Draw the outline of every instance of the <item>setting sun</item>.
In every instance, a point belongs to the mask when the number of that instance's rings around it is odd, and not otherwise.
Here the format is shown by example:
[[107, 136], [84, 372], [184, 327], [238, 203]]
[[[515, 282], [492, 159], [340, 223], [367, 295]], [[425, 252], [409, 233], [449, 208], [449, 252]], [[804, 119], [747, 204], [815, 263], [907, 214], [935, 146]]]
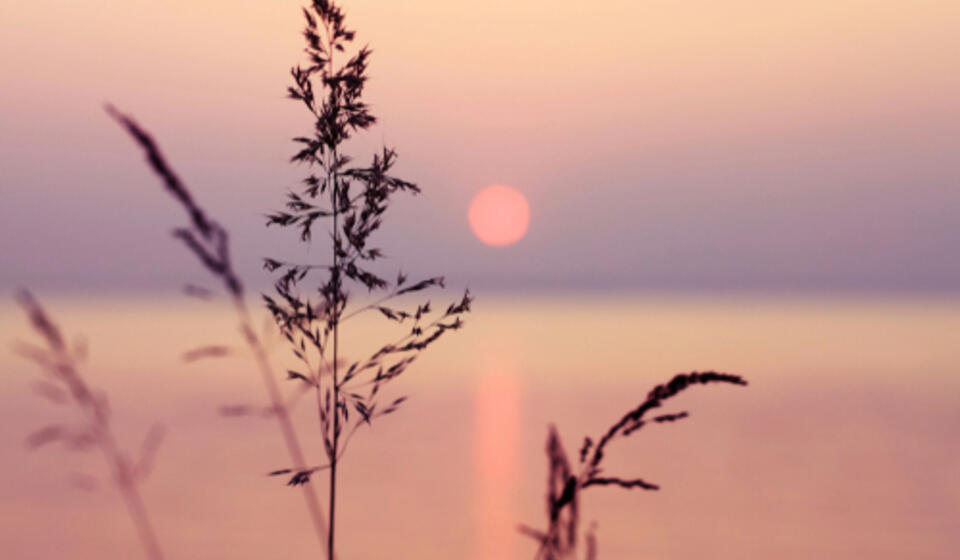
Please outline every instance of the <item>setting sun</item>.
[[509, 186], [495, 185], [486, 188], [474, 197], [469, 207], [468, 218], [470, 226], [476, 237], [485, 244], [498, 247], [512, 244], [524, 237], [529, 226], [530, 216], [529, 204], [523, 194]]

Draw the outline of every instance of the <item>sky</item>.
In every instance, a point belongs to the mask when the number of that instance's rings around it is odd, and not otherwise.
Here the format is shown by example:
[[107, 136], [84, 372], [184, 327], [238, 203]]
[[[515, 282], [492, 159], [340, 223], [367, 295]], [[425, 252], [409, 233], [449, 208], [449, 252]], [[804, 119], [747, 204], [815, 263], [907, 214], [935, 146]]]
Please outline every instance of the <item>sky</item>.
[[[391, 259], [386, 266], [421, 274], [445, 273], [460, 285], [499, 290], [614, 290], [922, 292], [956, 291], [959, 286], [960, 170], [956, 160], [960, 123], [960, 5], [953, 1], [815, 0], [804, 2], [732, 1], [355, 1], [345, 2], [349, 22], [374, 50], [367, 96], [381, 122], [348, 148], [359, 159], [384, 143], [399, 150], [398, 173], [422, 186], [423, 196], [396, 203], [378, 241]], [[266, 284], [257, 260], [265, 255], [305, 260], [324, 258], [323, 246], [303, 248], [290, 233], [264, 229], [264, 218], [308, 170], [287, 163], [294, 149], [288, 138], [310, 131], [303, 108], [284, 98], [290, 66], [302, 61], [299, 1], [6, 1], [0, 7], [0, 200], [0, 290], [21, 286], [64, 292], [168, 291], [205, 276], [168, 234], [184, 220], [180, 209], [162, 193], [135, 146], [101, 109], [109, 101], [149, 128], [201, 203], [231, 230], [237, 259], [251, 284]], [[483, 186], [509, 184], [528, 197], [532, 222], [525, 238], [508, 247], [490, 248], [473, 237], [467, 222], [467, 204]]]

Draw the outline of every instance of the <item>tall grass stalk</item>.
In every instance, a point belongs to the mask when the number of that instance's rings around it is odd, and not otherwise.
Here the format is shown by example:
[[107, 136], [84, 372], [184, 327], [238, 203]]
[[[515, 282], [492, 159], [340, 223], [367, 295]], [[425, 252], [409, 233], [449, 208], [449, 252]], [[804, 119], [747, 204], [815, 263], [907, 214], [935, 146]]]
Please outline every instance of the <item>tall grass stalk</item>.
[[[232, 264], [228, 232], [196, 203], [193, 196], [170, 166], [152, 137], [130, 117], [108, 106], [107, 111], [134, 139], [144, 151], [151, 169], [161, 178], [168, 193], [180, 202], [190, 218], [190, 225], [174, 230], [174, 236], [182, 241], [212, 275], [221, 282], [236, 312], [239, 330], [245, 343], [252, 354], [270, 402], [269, 415], [275, 417], [291, 461], [299, 469], [305, 469], [308, 465], [295, 427], [290, 415], [290, 407], [281, 390], [262, 340], [254, 328], [243, 285]], [[327, 521], [313, 484], [305, 483], [301, 488], [314, 530], [321, 544], [325, 546], [327, 542]], [[187, 356], [222, 355], [218, 348], [206, 347], [190, 352]], [[206, 296], [206, 291], [193, 289], [192, 293]]]
[[[267, 225], [295, 228], [301, 241], [309, 243], [317, 220], [329, 219], [330, 263], [293, 263], [265, 257], [264, 269], [277, 274], [272, 295], [262, 296], [265, 304], [302, 368], [287, 370], [288, 379], [314, 391], [326, 465], [308, 466], [262, 343], [252, 327], [243, 288], [232, 264], [228, 233], [200, 207], [161, 154], [152, 137], [131, 118], [108, 106], [108, 111], [144, 149], [149, 163], [168, 191], [186, 209], [191, 223], [173, 233], [225, 287], [236, 308], [244, 339], [254, 355], [290, 455], [291, 466], [274, 470], [271, 475], [289, 475], [288, 486], [303, 486], [308, 508], [328, 559], [335, 558], [338, 475], [348, 443], [360, 427], [397, 410], [407, 397], [399, 397], [382, 404], [379, 393], [381, 386], [403, 374], [419, 354], [448, 331], [460, 328], [473, 300], [468, 292], [441, 311], [434, 311], [429, 301], [409, 303], [409, 295], [445, 284], [442, 276], [411, 282], [402, 271], [390, 282], [372, 268], [384, 253], [369, 244], [381, 225], [392, 194], [421, 192], [418, 186], [391, 174], [397, 153], [385, 147], [366, 166], [353, 166], [342, 145], [355, 133], [368, 128], [377, 121], [361, 99], [371, 50], [366, 47], [347, 52], [356, 34], [345, 27], [343, 10], [332, 1], [315, 0], [303, 13], [307, 23], [304, 33], [309, 64], [291, 69], [294, 83], [286, 92], [309, 110], [313, 124], [312, 135], [293, 138], [300, 148], [291, 160], [320, 171], [306, 176], [300, 189], [288, 191], [285, 209], [268, 215]], [[365, 358], [344, 360], [340, 346], [340, 328], [345, 321], [367, 311], [377, 312], [402, 329], [398, 338], [376, 347]], [[328, 517], [324, 516], [310, 480], [319, 471], [328, 471]], [[372, 296], [355, 304], [350, 292], [351, 285]], [[325, 272], [317, 287], [304, 292], [301, 285]], [[343, 53], [347, 60], [335, 62], [335, 53]]]
[[[284, 210], [269, 214], [267, 224], [296, 229], [302, 242], [310, 243], [317, 220], [329, 220], [330, 263], [300, 264], [265, 258], [264, 267], [278, 274], [273, 295], [263, 298], [303, 368], [289, 372], [290, 377], [314, 388], [327, 465], [294, 472], [290, 484], [300, 484], [320, 469], [329, 471], [329, 522], [327, 553], [332, 559], [335, 551], [338, 476], [347, 443], [360, 427], [379, 417], [394, 412], [406, 398], [400, 397], [383, 406], [377, 396], [382, 385], [403, 373], [418, 354], [448, 331], [462, 327], [461, 315], [469, 310], [472, 299], [469, 292], [435, 316], [429, 301], [405, 308], [388, 305], [393, 299], [444, 284], [443, 277], [433, 277], [410, 283], [402, 272], [390, 283], [373, 266], [384, 254], [379, 248], [371, 247], [372, 236], [381, 226], [393, 194], [418, 194], [418, 186], [391, 174], [397, 153], [385, 147], [367, 165], [353, 166], [343, 147], [353, 134], [371, 127], [376, 121], [362, 97], [371, 50], [367, 47], [350, 49], [356, 33], [345, 26], [345, 13], [334, 1], [314, 0], [309, 9], [304, 9], [307, 64], [292, 67], [293, 85], [287, 89], [289, 97], [306, 106], [314, 126], [310, 135], [293, 138], [299, 149], [291, 159], [312, 169], [300, 188], [289, 192]], [[405, 333], [398, 341], [383, 344], [366, 358], [341, 362], [340, 334], [343, 322], [364, 311], [378, 311], [385, 319], [396, 322]], [[351, 287], [371, 296], [372, 303], [352, 303]], [[314, 277], [323, 274], [317, 284], [305, 292], [301, 287]], [[291, 470], [282, 469], [276, 473], [290, 474]], [[322, 374], [331, 371], [329, 380]]]

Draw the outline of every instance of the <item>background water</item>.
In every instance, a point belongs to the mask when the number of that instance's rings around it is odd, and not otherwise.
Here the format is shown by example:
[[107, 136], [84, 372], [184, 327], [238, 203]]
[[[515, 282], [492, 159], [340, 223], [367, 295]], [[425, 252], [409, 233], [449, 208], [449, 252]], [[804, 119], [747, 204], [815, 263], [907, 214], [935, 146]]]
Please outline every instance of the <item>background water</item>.
[[[665, 411], [689, 410], [692, 417], [674, 425], [657, 426], [611, 445], [607, 458], [609, 474], [642, 477], [663, 486], [659, 493], [592, 488], [585, 494], [584, 523], [596, 522], [601, 558], [702, 559], [799, 558], [954, 559], [960, 515], [960, 375], [960, 298], [603, 295], [501, 296], [481, 295], [464, 331], [441, 341], [389, 389], [412, 398], [400, 411], [356, 435], [343, 465], [338, 514], [342, 558], [531, 558], [534, 543], [514, 531], [517, 522], [543, 526], [546, 463], [543, 451], [548, 424], [556, 422], [569, 452], [575, 452], [585, 435], [596, 436], [660, 382], [681, 371], [713, 369], [743, 374], [750, 387], [698, 386], [671, 401]], [[258, 375], [245, 355], [192, 363], [180, 362], [181, 352], [206, 343], [238, 343], [231, 310], [223, 303], [170, 298], [48, 299], [45, 304], [67, 332], [84, 334], [92, 352], [84, 370], [91, 382], [109, 392], [121, 441], [131, 450], [154, 421], [166, 425], [167, 436], [144, 494], [169, 559], [319, 558], [300, 495], [264, 473], [288, 464], [278, 432], [270, 419], [220, 417], [219, 405], [265, 402]], [[104, 478], [100, 457], [51, 447], [29, 452], [21, 443], [32, 430], [72, 416], [31, 393], [37, 371], [7, 350], [11, 341], [33, 339], [22, 316], [8, 300], [0, 311], [0, 558], [140, 558], [139, 546], [116, 493], [107, 484], [92, 492], [70, 485], [77, 472]], [[344, 331], [346, 351], [356, 353], [380, 340], [384, 329], [362, 321]], [[298, 405], [301, 436], [315, 461], [322, 462], [310, 398]], [[285, 349], [278, 343], [273, 357], [284, 364]]]

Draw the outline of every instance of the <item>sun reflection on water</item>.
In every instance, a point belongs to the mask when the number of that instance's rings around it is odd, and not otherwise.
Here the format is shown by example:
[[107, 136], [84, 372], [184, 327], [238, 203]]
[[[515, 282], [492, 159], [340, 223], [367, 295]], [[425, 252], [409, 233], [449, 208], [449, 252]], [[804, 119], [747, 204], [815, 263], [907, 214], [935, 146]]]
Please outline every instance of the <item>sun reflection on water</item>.
[[516, 500], [520, 466], [518, 456], [520, 417], [520, 392], [516, 374], [511, 368], [499, 364], [485, 369], [479, 376], [475, 400], [475, 438], [474, 445], [476, 460], [476, 559], [501, 559], [508, 560], [513, 557], [511, 545], [516, 538], [514, 527], [518, 519]]

